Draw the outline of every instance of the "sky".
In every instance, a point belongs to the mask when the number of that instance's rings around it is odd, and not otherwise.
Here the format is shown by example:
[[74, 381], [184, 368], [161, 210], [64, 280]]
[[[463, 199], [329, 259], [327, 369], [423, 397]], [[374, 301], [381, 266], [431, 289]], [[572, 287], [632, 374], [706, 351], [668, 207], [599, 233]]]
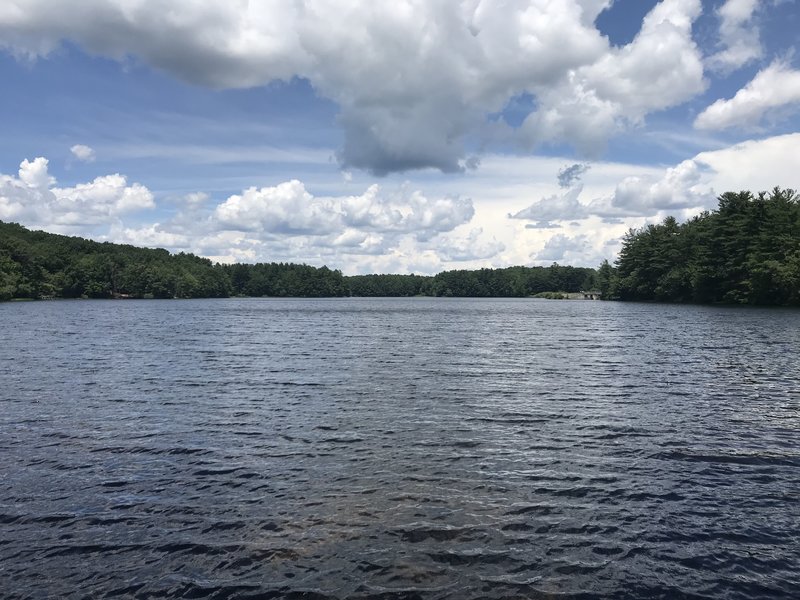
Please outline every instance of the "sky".
[[221, 262], [299, 262], [339, 269], [346, 273], [433, 273], [450, 269], [560, 264], [597, 267], [604, 258], [613, 262], [626, 232], [672, 215], [681, 220], [714, 208], [720, 193], [800, 187], [800, 59], [796, 46], [800, 7], [796, 0], [277, 0], [82, 0], [4, 0], [0, 5], [0, 220], [63, 234], [199, 254]]

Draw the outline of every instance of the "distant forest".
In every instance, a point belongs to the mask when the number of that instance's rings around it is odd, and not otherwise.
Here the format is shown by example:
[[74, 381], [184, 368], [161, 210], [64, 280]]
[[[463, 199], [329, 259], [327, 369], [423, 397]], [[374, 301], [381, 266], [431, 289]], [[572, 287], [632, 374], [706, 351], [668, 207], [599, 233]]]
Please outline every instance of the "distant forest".
[[597, 288], [605, 299], [667, 302], [772, 305], [800, 305], [800, 196], [793, 190], [775, 188], [771, 193], [729, 192], [720, 196], [718, 208], [680, 224], [673, 217], [627, 233], [614, 266], [606, 261], [597, 270], [554, 264], [550, 266], [448, 271], [432, 276], [410, 275], [377, 275], [343, 276], [341, 271], [289, 263], [268, 263], [221, 265], [191, 254], [172, 254], [162, 249], [149, 249], [28, 230], [17, 224], [0, 222], [0, 300], [28, 298], [189, 298], [237, 296], [310, 297], [380, 296], [529, 297], [561, 297], [549, 292], [575, 292]]
[[28, 230], [19, 224], [0, 222], [0, 300], [31, 298], [194, 298], [240, 296], [307, 297], [393, 296], [523, 297], [551, 291], [576, 292], [596, 285], [596, 269], [554, 265], [547, 267], [514, 267], [503, 269], [460, 270], [443, 272], [435, 276], [405, 275], [368, 275], [347, 277], [337, 270], [287, 263], [268, 263], [221, 265], [191, 254], [172, 254], [162, 249], [149, 249]]
[[680, 225], [673, 217], [667, 217], [662, 223], [627, 232], [614, 268], [606, 262], [598, 269], [598, 286], [607, 298], [643, 301], [769, 305], [800, 305], [800, 197], [794, 190], [775, 188], [770, 193], [730, 192], [721, 195], [717, 210], [704, 213]]

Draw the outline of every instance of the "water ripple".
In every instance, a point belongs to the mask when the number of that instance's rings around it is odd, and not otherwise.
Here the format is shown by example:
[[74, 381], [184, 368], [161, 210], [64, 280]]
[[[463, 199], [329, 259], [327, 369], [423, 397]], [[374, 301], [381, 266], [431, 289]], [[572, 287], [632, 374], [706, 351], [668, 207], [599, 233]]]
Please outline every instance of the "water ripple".
[[615, 303], [437, 299], [239, 300], [212, 301], [51, 302], [0, 305], [0, 451], [0, 594], [5, 598], [365, 598], [402, 599], [541, 598], [794, 598], [800, 584], [800, 352], [800, 313], [793, 311], [660, 306]]

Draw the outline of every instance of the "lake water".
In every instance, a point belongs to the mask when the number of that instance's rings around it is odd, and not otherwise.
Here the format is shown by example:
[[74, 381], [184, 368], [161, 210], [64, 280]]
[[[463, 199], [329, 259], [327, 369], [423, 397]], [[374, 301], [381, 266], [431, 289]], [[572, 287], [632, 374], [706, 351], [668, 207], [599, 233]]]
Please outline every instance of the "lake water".
[[800, 588], [800, 311], [716, 308], [571, 301], [438, 299], [403, 299], [132, 301], [63, 301], [0, 305], [0, 596], [7, 598], [455, 598], [795, 598]]

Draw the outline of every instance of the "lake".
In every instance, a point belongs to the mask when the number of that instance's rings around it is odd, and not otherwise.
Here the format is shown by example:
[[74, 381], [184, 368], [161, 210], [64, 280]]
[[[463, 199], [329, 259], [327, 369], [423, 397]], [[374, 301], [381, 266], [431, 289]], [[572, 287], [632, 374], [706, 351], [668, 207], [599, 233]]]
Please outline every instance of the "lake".
[[64, 301], [0, 304], [0, 595], [6, 598], [457, 598], [790, 598], [800, 589], [800, 311], [573, 301], [411, 298], [407, 299], [245, 299], [178, 301]]

